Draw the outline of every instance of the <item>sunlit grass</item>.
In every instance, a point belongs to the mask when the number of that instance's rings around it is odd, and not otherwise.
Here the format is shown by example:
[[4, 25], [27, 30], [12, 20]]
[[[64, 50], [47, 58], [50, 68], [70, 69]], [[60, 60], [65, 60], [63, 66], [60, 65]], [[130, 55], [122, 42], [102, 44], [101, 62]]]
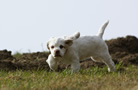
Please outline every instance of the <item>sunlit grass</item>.
[[[65, 70], [61, 72], [48, 72], [44, 70], [36, 71], [25, 71], [19, 70], [6, 72], [1, 70], [0, 73], [0, 88], [3, 89], [14, 89], [19, 90], [19, 89], [23, 90], [30, 89], [36, 89], [40, 90], [51, 89], [62, 90], [60, 89], [67, 90], [73, 90], [78, 89], [82, 90], [86, 89], [95, 90], [104, 90], [102, 89], [111, 90], [123, 90], [130, 89], [137, 85], [138, 81], [138, 69], [135, 67], [137, 66], [131, 66], [124, 68], [124, 70], [120, 71], [119, 66], [116, 72], [111, 73], [107, 72], [107, 68], [105, 66], [104, 68], [94, 67], [90, 69], [80, 70], [80, 72], [71, 74], [70, 71], [71, 70]], [[117, 65], [116, 66], [117, 68]]]

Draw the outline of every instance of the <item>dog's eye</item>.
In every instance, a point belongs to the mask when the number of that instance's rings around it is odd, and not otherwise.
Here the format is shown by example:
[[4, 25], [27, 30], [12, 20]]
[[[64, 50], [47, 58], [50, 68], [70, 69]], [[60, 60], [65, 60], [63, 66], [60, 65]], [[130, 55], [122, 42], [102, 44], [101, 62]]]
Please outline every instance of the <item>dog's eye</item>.
[[51, 46], [51, 49], [55, 48], [53, 47], [55, 46]]
[[64, 46], [62, 45], [60, 45], [60, 49], [64, 48]]

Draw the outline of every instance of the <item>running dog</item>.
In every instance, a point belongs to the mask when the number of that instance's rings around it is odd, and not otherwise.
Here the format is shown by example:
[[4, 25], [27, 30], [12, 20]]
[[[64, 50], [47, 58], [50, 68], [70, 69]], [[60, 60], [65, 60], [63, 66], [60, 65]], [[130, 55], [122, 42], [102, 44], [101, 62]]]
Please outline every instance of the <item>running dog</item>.
[[72, 72], [78, 72], [80, 69], [80, 60], [84, 60], [84, 59], [89, 57], [94, 61], [102, 62], [106, 64], [108, 68], [108, 71], [111, 72], [115, 71], [115, 66], [113, 61], [112, 60], [108, 50], [108, 47], [102, 38], [104, 33], [104, 31], [107, 26], [109, 22], [110, 21], [106, 21], [101, 27], [98, 32], [97, 35], [93, 36], [81, 36], [80, 38], [80, 33], [78, 32], [70, 36], [58, 37], [54, 37], [50, 39], [47, 43], [47, 47], [50, 51], [51, 53], [46, 61], [51, 69], [54, 70], [56, 70], [59, 63], [62, 62], [67, 64], [71, 64]]

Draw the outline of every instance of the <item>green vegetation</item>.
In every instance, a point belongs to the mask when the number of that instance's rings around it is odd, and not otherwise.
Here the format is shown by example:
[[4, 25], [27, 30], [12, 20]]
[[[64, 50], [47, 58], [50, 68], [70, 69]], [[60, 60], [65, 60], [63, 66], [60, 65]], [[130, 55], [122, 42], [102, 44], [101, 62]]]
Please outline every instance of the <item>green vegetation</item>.
[[94, 67], [90, 69], [80, 70], [80, 72], [71, 74], [70, 71], [71, 70], [65, 70], [61, 72], [48, 72], [44, 70], [38, 71], [24, 71], [20, 70], [12, 71], [7, 72], [2, 70], [0, 72], [0, 89], [9, 90], [20, 90], [18, 89], [25, 90], [50, 90], [48, 89], [57, 90], [129, 90], [134, 88], [138, 88], [138, 71], [137, 66], [132, 66], [124, 67], [119, 64], [120, 65], [116, 65], [117, 69], [116, 72], [111, 73], [107, 72], [107, 68], [105, 66], [104, 68]]
[[17, 53], [14, 53], [13, 57], [18, 58], [19, 58], [23, 55], [19, 52], [15, 52]]

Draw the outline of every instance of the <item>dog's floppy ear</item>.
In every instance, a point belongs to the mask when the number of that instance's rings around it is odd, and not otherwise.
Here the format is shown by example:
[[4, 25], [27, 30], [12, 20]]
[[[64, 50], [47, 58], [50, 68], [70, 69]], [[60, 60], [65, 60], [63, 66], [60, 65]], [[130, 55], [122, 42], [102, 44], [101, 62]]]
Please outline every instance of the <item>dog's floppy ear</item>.
[[65, 40], [65, 44], [69, 46], [71, 46], [73, 44], [73, 40], [71, 39], [67, 39], [69, 40]]
[[78, 32], [74, 33], [74, 34], [70, 36], [70, 39], [75, 40], [79, 38], [80, 36], [80, 32]]
[[80, 36], [80, 32], [77, 32], [75, 33], [69, 37], [67, 38], [69, 39], [65, 40], [65, 44], [69, 46], [71, 46], [73, 44], [73, 40], [75, 40], [79, 38]]
[[49, 40], [47, 43], [47, 47], [50, 51], [49, 42]]
[[47, 48], [50, 50], [49, 44], [50, 42], [54, 37], [50, 38], [47, 42]]

